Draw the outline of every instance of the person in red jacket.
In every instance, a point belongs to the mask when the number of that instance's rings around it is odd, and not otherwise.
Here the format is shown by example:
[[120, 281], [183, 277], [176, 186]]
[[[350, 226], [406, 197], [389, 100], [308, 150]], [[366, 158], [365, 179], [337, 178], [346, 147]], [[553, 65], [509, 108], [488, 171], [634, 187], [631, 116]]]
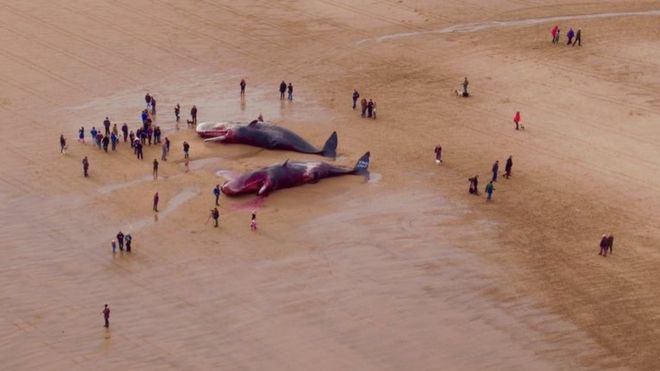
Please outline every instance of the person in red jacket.
[[519, 130], [519, 125], [521, 118], [520, 112], [518, 111], [517, 111], [513, 119], [514, 122], [516, 126], [515, 129], [518, 130]]

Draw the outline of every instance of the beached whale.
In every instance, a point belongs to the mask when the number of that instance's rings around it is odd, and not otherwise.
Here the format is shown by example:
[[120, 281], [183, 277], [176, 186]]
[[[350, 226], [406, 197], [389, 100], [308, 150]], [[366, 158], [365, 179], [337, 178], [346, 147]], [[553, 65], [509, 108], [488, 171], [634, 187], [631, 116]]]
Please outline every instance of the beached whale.
[[223, 184], [221, 188], [223, 193], [229, 196], [235, 196], [250, 193], [256, 193], [259, 195], [266, 195], [278, 189], [288, 188], [310, 183], [315, 183], [324, 178], [350, 174], [359, 175], [367, 175], [369, 164], [370, 154], [368, 151], [359, 159], [353, 168], [340, 167], [321, 162], [312, 162], [286, 161], [282, 164], [275, 165], [248, 172], [234, 179], [228, 181]]
[[248, 124], [232, 122], [204, 123], [198, 124], [196, 129], [199, 136], [206, 138], [205, 141], [217, 141], [225, 143], [236, 143], [245, 144], [270, 149], [274, 149], [294, 151], [304, 153], [321, 155], [326, 157], [335, 158], [338, 139], [336, 132], [333, 132], [324, 145], [322, 149], [318, 149], [293, 132], [289, 130], [273, 124], [261, 122], [254, 120]]

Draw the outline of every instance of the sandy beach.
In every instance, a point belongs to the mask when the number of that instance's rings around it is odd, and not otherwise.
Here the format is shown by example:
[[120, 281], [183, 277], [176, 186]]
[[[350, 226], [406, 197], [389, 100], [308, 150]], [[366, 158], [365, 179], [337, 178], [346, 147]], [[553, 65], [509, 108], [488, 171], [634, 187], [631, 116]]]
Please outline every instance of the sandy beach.
[[[6, 370], [497, 370], [660, 370], [660, 126], [660, 1], [433, 1], [429, 0], [183, 1], [1, 1], [0, 93], [0, 247], [0, 361]], [[212, 187], [242, 172], [290, 160], [319, 161], [318, 156], [239, 145], [204, 142], [185, 122], [194, 104], [200, 121], [251, 121], [260, 114], [320, 147], [334, 130], [339, 136], [338, 157], [332, 164], [351, 167], [366, 150], [371, 152], [370, 177], [343, 176], [258, 197], [221, 198], [219, 228], [207, 218], [214, 203]], [[147, 91], [158, 100], [154, 122], [173, 143], [168, 161], [161, 161], [158, 181], [152, 178], [152, 161], [161, 155], [161, 145], [145, 146], [145, 160], [137, 160], [127, 142], [106, 154], [87, 136], [92, 126], [102, 130], [104, 117], [137, 130]], [[482, 192], [496, 159], [502, 172], [508, 156], [514, 161], [511, 179], [498, 178], [492, 201], [468, 194], [468, 178], [478, 174]], [[351, 108], [352, 89], [377, 102], [378, 118], [370, 121]], [[133, 251], [112, 253], [110, 242], [120, 230], [133, 236]], [[601, 234], [615, 235], [613, 255], [598, 256]], [[277, 90], [281, 80], [294, 83], [294, 99], [281, 101]], [[582, 46], [565, 46], [568, 27], [582, 30]], [[454, 95], [466, 75], [473, 95], [466, 99]], [[191, 143], [190, 172], [185, 170], [182, 142]], [[552, 45], [550, 31], [556, 23], [562, 30], [560, 45]], [[111, 307], [110, 328], [104, 328], [101, 311], [106, 303]], [[433, 148], [442, 144], [444, 164], [435, 165]], [[525, 130], [514, 131], [513, 115], [520, 110]], [[259, 230], [250, 232], [250, 214], [256, 209]], [[82, 177], [82, 157], [90, 160], [90, 177]], [[182, 121], [177, 130], [173, 107], [180, 103]], [[59, 135], [67, 137], [68, 151], [60, 155]], [[160, 194], [159, 213], [152, 212], [152, 195]], [[239, 81], [248, 81], [245, 99], [239, 97]], [[79, 127], [86, 127], [86, 144], [77, 141]]]

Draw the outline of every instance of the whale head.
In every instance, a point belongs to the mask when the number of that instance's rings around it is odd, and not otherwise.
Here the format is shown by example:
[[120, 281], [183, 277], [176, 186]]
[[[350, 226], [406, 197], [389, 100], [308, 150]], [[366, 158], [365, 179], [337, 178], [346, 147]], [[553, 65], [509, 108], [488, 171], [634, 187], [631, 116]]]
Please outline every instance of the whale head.
[[200, 137], [215, 140], [224, 140], [232, 138], [235, 132], [235, 130], [239, 125], [238, 123], [230, 122], [204, 122], [198, 124], [196, 128], [197, 133]]
[[264, 195], [268, 193], [270, 185], [269, 176], [267, 170], [259, 170], [252, 172], [230, 180], [224, 183], [221, 188], [222, 192], [227, 195], [232, 196], [250, 193], [256, 193], [260, 195]]

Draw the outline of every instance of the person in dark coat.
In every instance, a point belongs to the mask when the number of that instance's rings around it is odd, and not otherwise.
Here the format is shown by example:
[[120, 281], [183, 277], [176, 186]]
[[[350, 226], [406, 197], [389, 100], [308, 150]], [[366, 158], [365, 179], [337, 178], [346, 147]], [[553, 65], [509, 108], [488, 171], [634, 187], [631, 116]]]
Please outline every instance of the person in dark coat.
[[573, 41], [572, 46], [576, 46], [575, 45], [577, 42], [578, 46], [581, 46], [581, 29], [578, 29], [575, 36], [575, 40]]
[[470, 183], [469, 193], [472, 194], [477, 195], [479, 194], [478, 189], [478, 175], [475, 175], [475, 176], [468, 179]]
[[124, 234], [120, 231], [116, 236], [118, 244], [120, 251], [123, 251], [124, 245]]
[[106, 117], [103, 123], [105, 130], [105, 134], [106, 136], [110, 134], [110, 131], [111, 123], [108, 117]]
[[505, 173], [504, 177], [508, 179], [511, 175], [512, 166], [513, 164], [512, 160], [512, 156], [509, 156], [506, 162], [505, 167]]
[[360, 96], [359, 92], [356, 90], [355, 89], [352, 96], [353, 102], [352, 109], [355, 110], [357, 102]]
[[87, 156], [85, 156], [82, 161], [84, 177], [88, 177], [89, 162]]
[[110, 139], [108, 135], [105, 135], [102, 140], [103, 150], [106, 152], [108, 152], [108, 146], [110, 142]]
[[280, 99], [283, 100], [285, 99], [285, 93], [287, 89], [287, 84], [284, 82], [286, 81], [282, 81], [279, 88], [280, 94]]
[[373, 111], [373, 101], [370, 99], [367, 104], [367, 117], [370, 118], [372, 117]]
[[146, 108], [148, 109], [151, 103], [152, 98], [148, 92], [145, 96]]
[[610, 234], [607, 238], [607, 247], [611, 256], [612, 252], [613, 254], [613, 244], [614, 238], [612, 234]]
[[500, 161], [496, 160], [492, 168], [492, 182], [496, 182], [499, 169], [499, 162]]
[[608, 236], [604, 235], [603, 234], [600, 243], [600, 250], [599, 255], [604, 256], [608, 255], [607, 254], [608, 248]]
[[439, 143], [438, 145], [436, 145], [434, 152], [435, 152], [436, 158], [435, 157], [436, 164], [438, 164], [442, 163], [442, 147]]
[[121, 128], [123, 136], [123, 141], [126, 142], [127, 142], [127, 138], [129, 133], [128, 127], [126, 123], [124, 123]]
[[198, 125], [197, 124], [197, 108], [194, 104], [190, 112], [192, 120], [190, 123], [194, 126]]

